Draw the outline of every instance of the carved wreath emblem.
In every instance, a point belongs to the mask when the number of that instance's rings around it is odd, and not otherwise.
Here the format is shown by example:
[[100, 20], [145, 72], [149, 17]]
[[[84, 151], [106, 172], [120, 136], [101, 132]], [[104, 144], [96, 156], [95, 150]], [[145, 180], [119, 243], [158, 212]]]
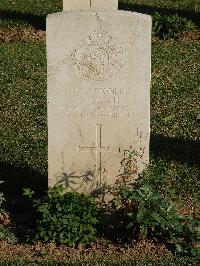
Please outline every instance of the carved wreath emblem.
[[122, 66], [123, 52], [118, 42], [104, 30], [101, 29], [94, 32], [84, 41], [79, 44], [78, 48], [74, 50], [73, 57], [74, 65], [81, 75], [87, 79], [92, 80], [98, 81], [103, 80], [107, 80], [113, 76], [120, 70]]

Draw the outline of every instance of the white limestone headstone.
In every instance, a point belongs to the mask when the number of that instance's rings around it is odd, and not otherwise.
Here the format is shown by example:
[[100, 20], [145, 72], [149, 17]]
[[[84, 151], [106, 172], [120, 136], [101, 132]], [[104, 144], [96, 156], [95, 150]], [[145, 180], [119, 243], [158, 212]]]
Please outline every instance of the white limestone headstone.
[[74, 11], [87, 10], [85, 9], [92, 10], [90, 9], [97, 10], [117, 10], [118, 8], [118, 0], [63, 0], [63, 11]]
[[[122, 176], [128, 173], [133, 181], [149, 163], [150, 111], [151, 29], [151, 16], [136, 13], [121, 11], [103, 11], [90, 9], [84, 5], [87, 1], [72, 0], [65, 2], [66, 10], [72, 10], [49, 15], [47, 19], [47, 48], [48, 70], [48, 158], [49, 168], [49, 187], [63, 182], [67, 188], [88, 193], [100, 188], [104, 184], [112, 185]], [[104, 6], [105, 2], [113, 3], [117, 1], [108, 0], [104, 1], [90, 0], [98, 5], [98, 9]], [[75, 3], [80, 3], [80, 12], [78, 7]]]

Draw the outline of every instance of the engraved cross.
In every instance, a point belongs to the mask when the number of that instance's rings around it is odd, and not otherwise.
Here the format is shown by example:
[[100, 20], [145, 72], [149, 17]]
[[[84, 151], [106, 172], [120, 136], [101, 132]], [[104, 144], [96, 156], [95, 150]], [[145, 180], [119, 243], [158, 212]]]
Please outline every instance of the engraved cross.
[[[95, 151], [96, 155], [96, 173], [100, 172], [99, 173], [100, 177], [100, 181], [101, 183], [102, 169], [102, 153], [105, 152], [110, 152], [110, 147], [108, 146], [106, 147], [102, 146], [102, 124], [96, 124], [96, 144], [95, 146], [87, 147], [78, 146], [78, 152], [84, 152]], [[116, 149], [115, 150], [116, 152]], [[120, 150], [119, 151], [120, 153]]]

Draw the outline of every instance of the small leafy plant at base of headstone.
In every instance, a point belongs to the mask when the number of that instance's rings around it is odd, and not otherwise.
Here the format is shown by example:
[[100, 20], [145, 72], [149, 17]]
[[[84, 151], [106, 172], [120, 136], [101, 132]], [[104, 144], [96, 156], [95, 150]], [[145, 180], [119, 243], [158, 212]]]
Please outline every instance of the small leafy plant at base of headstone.
[[[0, 192], [0, 241], [2, 241], [2, 240], [7, 242], [8, 243], [13, 244], [17, 242], [17, 239], [15, 235], [3, 224], [1, 223], [3, 223], [8, 219], [8, 215], [2, 208], [2, 204], [5, 200], [3, 193]], [[0, 181], [0, 184], [4, 183], [2, 182], [4, 181]]]
[[41, 240], [47, 242], [53, 241], [58, 244], [65, 244], [69, 246], [74, 247], [80, 244], [89, 244], [94, 241], [95, 241], [97, 232], [97, 227], [99, 223], [99, 210], [93, 198], [87, 195], [74, 192], [65, 192], [62, 185], [48, 189], [50, 190], [40, 199], [35, 198], [34, 195], [35, 193], [29, 189], [24, 189], [24, 195], [28, 196], [33, 204], [33, 208], [35, 212], [35, 233], [34, 240]]
[[177, 14], [173, 15], [164, 15], [157, 12], [153, 15], [153, 35], [160, 38], [165, 40], [168, 39], [173, 38], [178, 34], [183, 32], [187, 32], [193, 30], [195, 30], [196, 27], [194, 23], [188, 19], [179, 17]]
[[126, 224], [127, 231], [128, 230], [136, 231], [139, 227], [139, 238], [145, 238], [150, 237], [164, 243], [172, 249], [175, 253], [187, 255], [200, 255], [200, 249], [198, 245], [200, 241], [200, 222], [194, 219], [192, 215], [187, 215], [189, 216], [179, 214], [175, 204], [160, 193], [153, 190], [149, 184], [142, 184], [141, 187], [139, 182], [134, 186], [125, 186], [119, 191], [118, 198], [118, 203], [124, 210], [127, 223]]
[[[3, 216], [4, 212], [4, 210], [2, 208], [2, 204], [5, 199], [4, 198], [3, 192], [2, 194], [0, 191], [0, 217]], [[0, 220], [1, 220], [1, 219], [0, 218]]]
[[10, 244], [14, 244], [17, 243], [17, 239], [15, 235], [7, 228], [4, 225], [0, 224], [0, 241], [2, 241], [2, 240]]
[[[5, 200], [4, 197], [3, 193], [1, 191], [0, 194], [0, 213], [1, 211], [1, 206], [4, 200]], [[3, 182], [4, 184], [4, 181], [0, 181], [0, 186]]]

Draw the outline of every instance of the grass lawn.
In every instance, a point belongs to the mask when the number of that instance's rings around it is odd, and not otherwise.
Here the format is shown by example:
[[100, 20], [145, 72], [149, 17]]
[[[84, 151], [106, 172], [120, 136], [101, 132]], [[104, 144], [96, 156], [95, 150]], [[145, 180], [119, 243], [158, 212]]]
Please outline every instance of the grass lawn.
[[138, 6], [154, 7], [156, 9], [160, 8], [161, 9], [165, 9], [181, 11], [194, 12], [200, 12], [200, 4], [198, 0], [174, 0], [176, 1], [172, 0], [121, 0], [120, 3], [129, 3]]
[[0, 262], [0, 266], [34, 266], [38, 265], [43, 266], [92, 266], [189, 266], [195, 266], [199, 265], [199, 259], [193, 259], [186, 257], [188, 258], [178, 258], [174, 260], [172, 260], [156, 261], [153, 262], [147, 259], [139, 260], [126, 259], [124, 260], [118, 260], [110, 258], [105, 258], [99, 259], [95, 258], [91, 260], [80, 261], [58, 262], [49, 261], [45, 262], [24, 262], [19, 260], [14, 262], [8, 263], [10, 262]]
[[[163, 193], [168, 195], [187, 213], [191, 211], [194, 206], [200, 207], [200, 85], [200, 48], [199, 41], [181, 41], [170, 40], [155, 42], [152, 46], [152, 76], [151, 99], [151, 136], [150, 153], [151, 161], [149, 175], [143, 177], [155, 188]], [[47, 188], [47, 101], [46, 50], [44, 41], [37, 41], [33, 42], [16, 42], [0, 43], [0, 137], [0, 180], [7, 181], [1, 186], [0, 191], [4, 192], [12, 206], [20, 208], [22, 188], [29, 186], [40, 192]], [[32, 26], [38, 29], [45, 29], [45, 19], [47, 14], [62, 10], [62, 0], [0, 0], [0, 26], [16, 26], [21, 27]], [[178, 12], [180, 16], [190, 19], [199, 24], [200, 2], [196, 0], [181, 0], [177, 1], [169, 0], [123, 0], [119, 2], [121, 9], [136, 11], [152, 14], [157, 10], [162, 14]], [[75, 263], [71, 262], [62, 263], [45, 262], [45, 264], [29, 264], [23, 260], [9, 263], [3, 261], [1, 265], [15, 266], [26, 265], [103, 265], [138, 265], [142, 266], [153, 265], [173, 266], [200, 265], [199, 257], [193, 259], [185, 257], [177, 258], [170, 259], [167, 258], [153, 263], [147, 259], [133, 261], [126, 259], [122, 262], [107, 258]]]

